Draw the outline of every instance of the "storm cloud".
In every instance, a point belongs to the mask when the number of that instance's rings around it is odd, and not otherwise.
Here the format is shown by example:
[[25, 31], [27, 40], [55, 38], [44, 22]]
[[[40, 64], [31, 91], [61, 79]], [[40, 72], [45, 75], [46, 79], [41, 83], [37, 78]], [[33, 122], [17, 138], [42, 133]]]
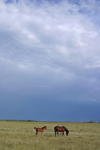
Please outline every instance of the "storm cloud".
[[6, 1], [0, 1], [0, 96], [0, 119], [25, 119], [53, 121], [88, 121], [92, 120], [96, 121], [100, 121], [99, 116], [100, 112], [99, 108], [100, 104], [100, 18], [100, 1], [95, 0], [81, 1], [75, 1], [69, 0], [63, 1], [49, 1], [23, 0], [19, 1], [10, 0]]

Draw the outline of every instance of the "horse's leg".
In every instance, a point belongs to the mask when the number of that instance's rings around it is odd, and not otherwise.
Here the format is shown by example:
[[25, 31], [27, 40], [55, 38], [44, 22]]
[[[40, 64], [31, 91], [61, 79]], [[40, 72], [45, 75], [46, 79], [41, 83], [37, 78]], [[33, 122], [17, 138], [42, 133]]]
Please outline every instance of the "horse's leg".
[[58, 136], [58, 132], [57, 130], [57, 134]]
[[64, 132], [62, 132], [62, 137], [64, 134]]
[[58, 137], [59, 135], [59, 131], [57, 131]]
[[56, 135], [56, 129], [55, 131], [55, 137]]
[[36, 135], [38, 135], [38, 131], [37, 130]]
[[37, 136], [37, 132], [36, 130], [36, 134]]

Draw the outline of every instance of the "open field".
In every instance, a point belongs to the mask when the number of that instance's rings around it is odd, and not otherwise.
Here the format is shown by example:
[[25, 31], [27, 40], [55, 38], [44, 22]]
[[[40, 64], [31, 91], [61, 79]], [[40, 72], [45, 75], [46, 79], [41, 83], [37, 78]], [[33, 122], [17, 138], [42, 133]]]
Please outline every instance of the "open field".
[[[0, 121], [0, 150], [100, 150], [100, 123], [70, 123], [64, 122], [66, 123], [58, 122], [29, 122], [9, 121]], [[59, 134], [59, 136], [55, 137], [54, 130], [54, 126], [56, 126], [57, 125], [61, 126], [65, 126], [68, 128], [69, 132], [69, 136], [66, 137], [64, 134], [63, 138], [61, 134]], [[39, 134], [36, 138], [35, 130], [34, 127], [42, 127], [46, 125], [47, 126], [47, 130], [46, 131], [45, 129], [42, 137], [40, 133]]]

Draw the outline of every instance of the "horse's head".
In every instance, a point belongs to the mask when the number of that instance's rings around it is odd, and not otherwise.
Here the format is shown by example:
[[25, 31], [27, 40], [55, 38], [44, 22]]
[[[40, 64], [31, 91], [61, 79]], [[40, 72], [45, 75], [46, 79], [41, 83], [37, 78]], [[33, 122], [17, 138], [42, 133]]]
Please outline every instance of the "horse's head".
[[61, 126], [65, 129], [63, 130], [66, 131], [66, 136], [68, 136], [69, 132], [69, 131], [65, 126]]

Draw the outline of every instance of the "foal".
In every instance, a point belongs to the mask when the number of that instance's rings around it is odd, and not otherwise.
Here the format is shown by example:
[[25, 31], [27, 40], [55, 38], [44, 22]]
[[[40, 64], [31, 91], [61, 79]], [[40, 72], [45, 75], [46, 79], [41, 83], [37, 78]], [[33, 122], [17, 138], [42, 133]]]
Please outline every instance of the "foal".
[[38, 132], [41, 132], [41, 135], [43, 135], [43, 131], [48, 128], [45, 126], [41, 128], [38, 128], [34, 127], [35, 130], [36, 128], [36, 135], [38, 135]]

